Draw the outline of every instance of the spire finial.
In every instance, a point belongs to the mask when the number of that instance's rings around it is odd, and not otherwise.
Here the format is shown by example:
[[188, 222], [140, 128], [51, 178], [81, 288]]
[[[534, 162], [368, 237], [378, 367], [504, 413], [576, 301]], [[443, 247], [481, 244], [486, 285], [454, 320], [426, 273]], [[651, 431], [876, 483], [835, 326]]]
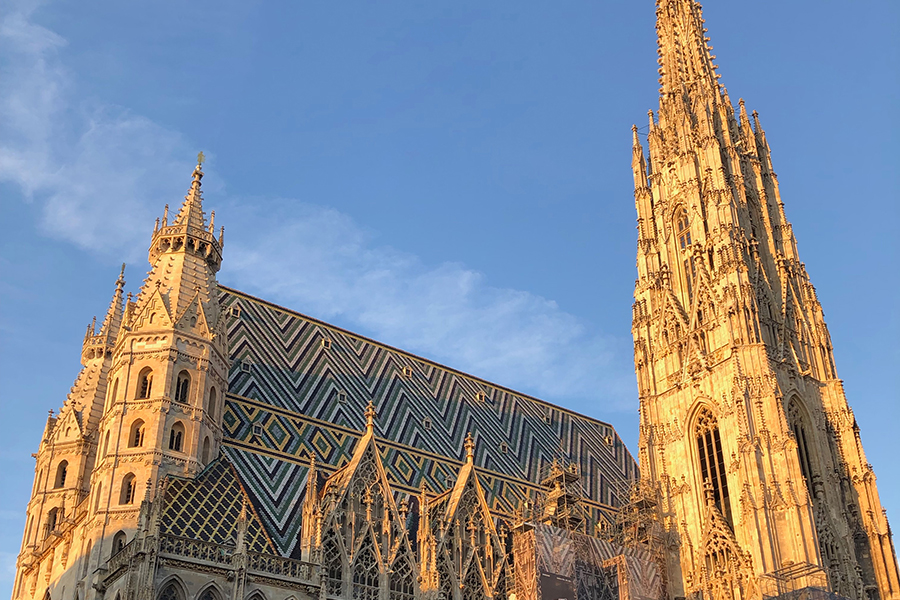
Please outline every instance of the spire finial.
[[632, 125], [633, 143], [633, 148], [636, 149], [640, 147], [640, 142], [638, 136], [638, 129], [635, 123]]
[[372, 401], [370, 400], [365, 410], [366, 423], [366, 427], [367, 433], [374, 433], [374, 422], [376, 415], [376, 409]]
[[475, 442], [471, 432], [468, 432], [464, 442], [464, 446], [466, 453], [466, 463], [473, 464], [474, 460]]

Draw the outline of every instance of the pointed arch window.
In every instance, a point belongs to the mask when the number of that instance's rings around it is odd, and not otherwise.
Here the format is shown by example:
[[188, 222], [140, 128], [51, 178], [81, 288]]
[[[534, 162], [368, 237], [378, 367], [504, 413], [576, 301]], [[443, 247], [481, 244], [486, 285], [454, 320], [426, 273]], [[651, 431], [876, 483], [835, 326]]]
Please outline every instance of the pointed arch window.
[[97, 484], [95, 493], [94, 504], [94, 512], [98, 511], [100, 506], [102, 489], [102, 482]]
[[207, 464], [210, 460], [211, 448], [210, 437], [206, 436], [203, 443], [202, 448], [202, 456], [201, 456], [203, 464]]
[[117, 554], [123, 550], [127, 544], [127, 537], [124, 531], [119, 531], [114, 535], [113, 539], [111, 557]]
[[181, 452], [182, 451], [185, 432], [184, 425], [180, 422], [175, 422], [170, 431], [169, 442], [168, 446], [170, 450]]
[[137, 419], [132, 423], [129, 436], [128, 446], [132, 448], [142, 447], [144, 442], [145, 424], [142, 419]]
[[692, 242], [690, 228], [690, 223], [686, 212], [683, 208], [679, 208], [675, 213], [674, 224], [678, 247], [681, 257], [681, 263], [684, 280], [688, 298], [692, 300], [693, 292], [692, 288], [695, 274], [695, 268], [691, 254], [691, 246]]
[[208, 409], [210, 417], [215, 421], [217, 417], [218, 406], [217, 408], [217, 392], [215, 387], [211, 387], [209, 392]]
[[797, 444], [797, 449], [801, 472], [806, 484], [810, 499], [814, 500], [813, 477], [818, 473], [814, 466], [813, 452], [810, 444], [811, 437], [807, 432], [807, 428], [803, 416], [803, 412], [796, 398], [792, 398], [788, 406], [788, 420]]
[[140, 373], [138, 378], [137, 399], [145, 399], [150, 398], [152, 390], [152, 383], [153, 375], [152, 371], [149, 367], [143, 369]]
[[54, 488], [61, 488], [65, 486], [67, 477], [68, 463], [65, 459], [58, 464], [54, 486]]
[[699, 458], [700, 478], [704, 486], [708, 483], [712, 490], [715, 505], [728, 524], [733, 527], [723, 449], [716, 417], [708, 408], [704, 407], [700, 411], [697, 417], [695, 428], [695, 434]]
[[128, 505], [133, 503], [134, 499], [136, 483], [134, 474], [129, 473], [125, 475], [122, 481], [120, 492], [120, 496], [119, 505]]
[[175, 401], [183, 403], [188, 403], [191, 381], [191, 377], [188, 371], [181, 371], [177, 378], [176, 384]]
[[462, 596], [463, 600], [480, 600], [486, 597], [483, 579], [477, 565], [477, 561], [471, 561], [468, 572], [464, 581]]
[[184, 600], [184, 597], [178, 585], [173, 580], [164, 587], [157, 600]]
[[370, 533], [365, 539], [354, 559], [353, 570], [353, 582], [352, 599], [357, 600], [379, 600], [380, 594], [380, 588], [379, 581], [380, 573], [378, 561]]
[[324, 538], [322, 545], [322, 563], [323, 567], [322, 572], [325, 578], [326, 594], [338, 596], [342, 595], [343, 581], [343, 559], [334, 530], [330, 527]]
[[223, 600], [221, 595], [216, 588], [210, 585], [198, 596], [198, 600]]
[[44, 536], [45, 538], [49, 536], [52, 532], [56, 530], [60, 520], [61, 508], [55, 507], [48, 511], [47, 519], [46, 524], [46, 530]]
[[92, 548], [92, 541], [88, 540], [85, 551], [83, 555], [81, 573], [80, 577], [83, 578], [88, 575], [91, 558]]
[[114, 381], [109, 395], [107, 399], [106, 410], [109, 410], [115, 403], [118, 394], [119, 378], [117, 377]]
[[402, 557], [395, 561], [391, 572], [389, 586], [389, 600], [413, 600], [415, 596], [415, 580], [413, 576], [413, 571], [408, 560]]

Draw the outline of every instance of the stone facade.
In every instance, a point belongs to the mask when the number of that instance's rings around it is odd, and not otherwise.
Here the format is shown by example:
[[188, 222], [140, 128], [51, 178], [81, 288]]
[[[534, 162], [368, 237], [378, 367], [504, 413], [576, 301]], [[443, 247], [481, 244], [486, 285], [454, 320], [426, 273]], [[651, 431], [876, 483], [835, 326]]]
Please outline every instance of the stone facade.
[[90, 325], [82, 347], [83, 369], [60, 411], [49, 416], [39, 450], [12, 598], [151, 600], [451, 599], [672, 598], [759, 599], [814, 587], [857, 600], [900, 599], [895, 551], [872, 473], [835, 369], [827, 328], [782, 207], [765, 134], [740, 103], [737, 113], [717, 80], [698, 4], [692, 0], [661, 0], [658, 5], [661, 88], [660, 110], [650, 116], [649, 161], [634, 129], [633, 166], [639, 235], [633, 330], [641, 415], [640, 470], [612, 426], [407, 353], [217, 284], [225, 233], [203, 212], [200, 163], [180, 210], [169, 225], [168, 206], [152, 232], [149, 255], [151, 269], [137, 296], [125, 295], [124, 266], [101, 326]]
[[756, 112], [749, 116], [741, 99], [736, 111], [716, 71], [699, 4], [691, 0], [657, 1], [660, 89], [659, 111], [650, 113], [648, 136], [649, 161], [634, 128], [633, 167], [639, 235], [633, 330], [641, 419], [639, 457], [642, 479], [658, 484], [668, 528], [680, 540], [680, 550], [671, 550], [680, 562], [683, 580], [670, 579], [670, 595], [705, 593], [715, 598], [758, 598], [808, 586], [821, 587], [858, 600], [900, 598], [897, 564], [889, 526], [878, 496], [874, 473], [864, 456], [858, 428], [835, 370], [831, 341], [815, 291], [797, 251], [797, 242], [785, 214], [767, 140]]

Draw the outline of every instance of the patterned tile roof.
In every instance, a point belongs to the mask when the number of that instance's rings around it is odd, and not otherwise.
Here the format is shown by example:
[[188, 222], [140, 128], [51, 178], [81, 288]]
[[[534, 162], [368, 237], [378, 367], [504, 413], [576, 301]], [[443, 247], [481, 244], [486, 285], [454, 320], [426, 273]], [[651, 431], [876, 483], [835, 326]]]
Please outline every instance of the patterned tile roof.
[[300, 530], [300, 512], [310, 452], [317, 453], [319, 468], [328, 475], [347, 463], [365, 425], [364, 408], [371, 400], [379, 410], [375, 430], [383, 462], [393, 488], [415, 494], [423, 483], [434, 493], [451, 487], [464, 460], [463, 440], [470, 431], [477, 442], [475, 464], [492, 510], [511, 514], [523, 499], [537, 495], [542, 472], [560, 452], [579, 466], [591, 516], [596, 520], [617, 504], [622, 481], [637, 477], [636, 463], [611, 425], [503, 387], [228, 288], [220, 287], [220, 300], [227, 322], [231, 367], [224, 421], [224, 446], [275, 545], [283, 555], [292, 553]]

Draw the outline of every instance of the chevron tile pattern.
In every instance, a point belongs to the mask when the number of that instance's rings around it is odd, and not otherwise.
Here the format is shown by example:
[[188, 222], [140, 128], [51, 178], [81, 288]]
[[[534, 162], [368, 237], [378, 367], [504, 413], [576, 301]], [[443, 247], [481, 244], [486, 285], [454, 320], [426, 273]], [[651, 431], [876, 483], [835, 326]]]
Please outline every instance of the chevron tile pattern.
[[636, 477], [636, 463], [610, 425], [448, 368], [222, 286], [219, 299], [225, 311], [232, 364], [224, 418], [225, 452], [236, 468], [274, 543], [284, 555], [291, 555], [300, 529], [299, 515], [310, 452], [315, 452], [320, 468], [327, 474], [347, 462], [364, 426], [364, 407], [372, 400], [378, 411], [376, 430], [384, 464], [396, 489], [414, 492], [423, 484], [438, 493], [450, 486], [463, 459], [463, 440], [470, 431], [477, 442], [476, 463], [491, 506], [500, 513], [512, 513], [524, 498], [536, 495], [542, 473], [553, 459], [561, 455], [579, 465], [593, 518], [618, 505], [617, 491], [623, 481]]

